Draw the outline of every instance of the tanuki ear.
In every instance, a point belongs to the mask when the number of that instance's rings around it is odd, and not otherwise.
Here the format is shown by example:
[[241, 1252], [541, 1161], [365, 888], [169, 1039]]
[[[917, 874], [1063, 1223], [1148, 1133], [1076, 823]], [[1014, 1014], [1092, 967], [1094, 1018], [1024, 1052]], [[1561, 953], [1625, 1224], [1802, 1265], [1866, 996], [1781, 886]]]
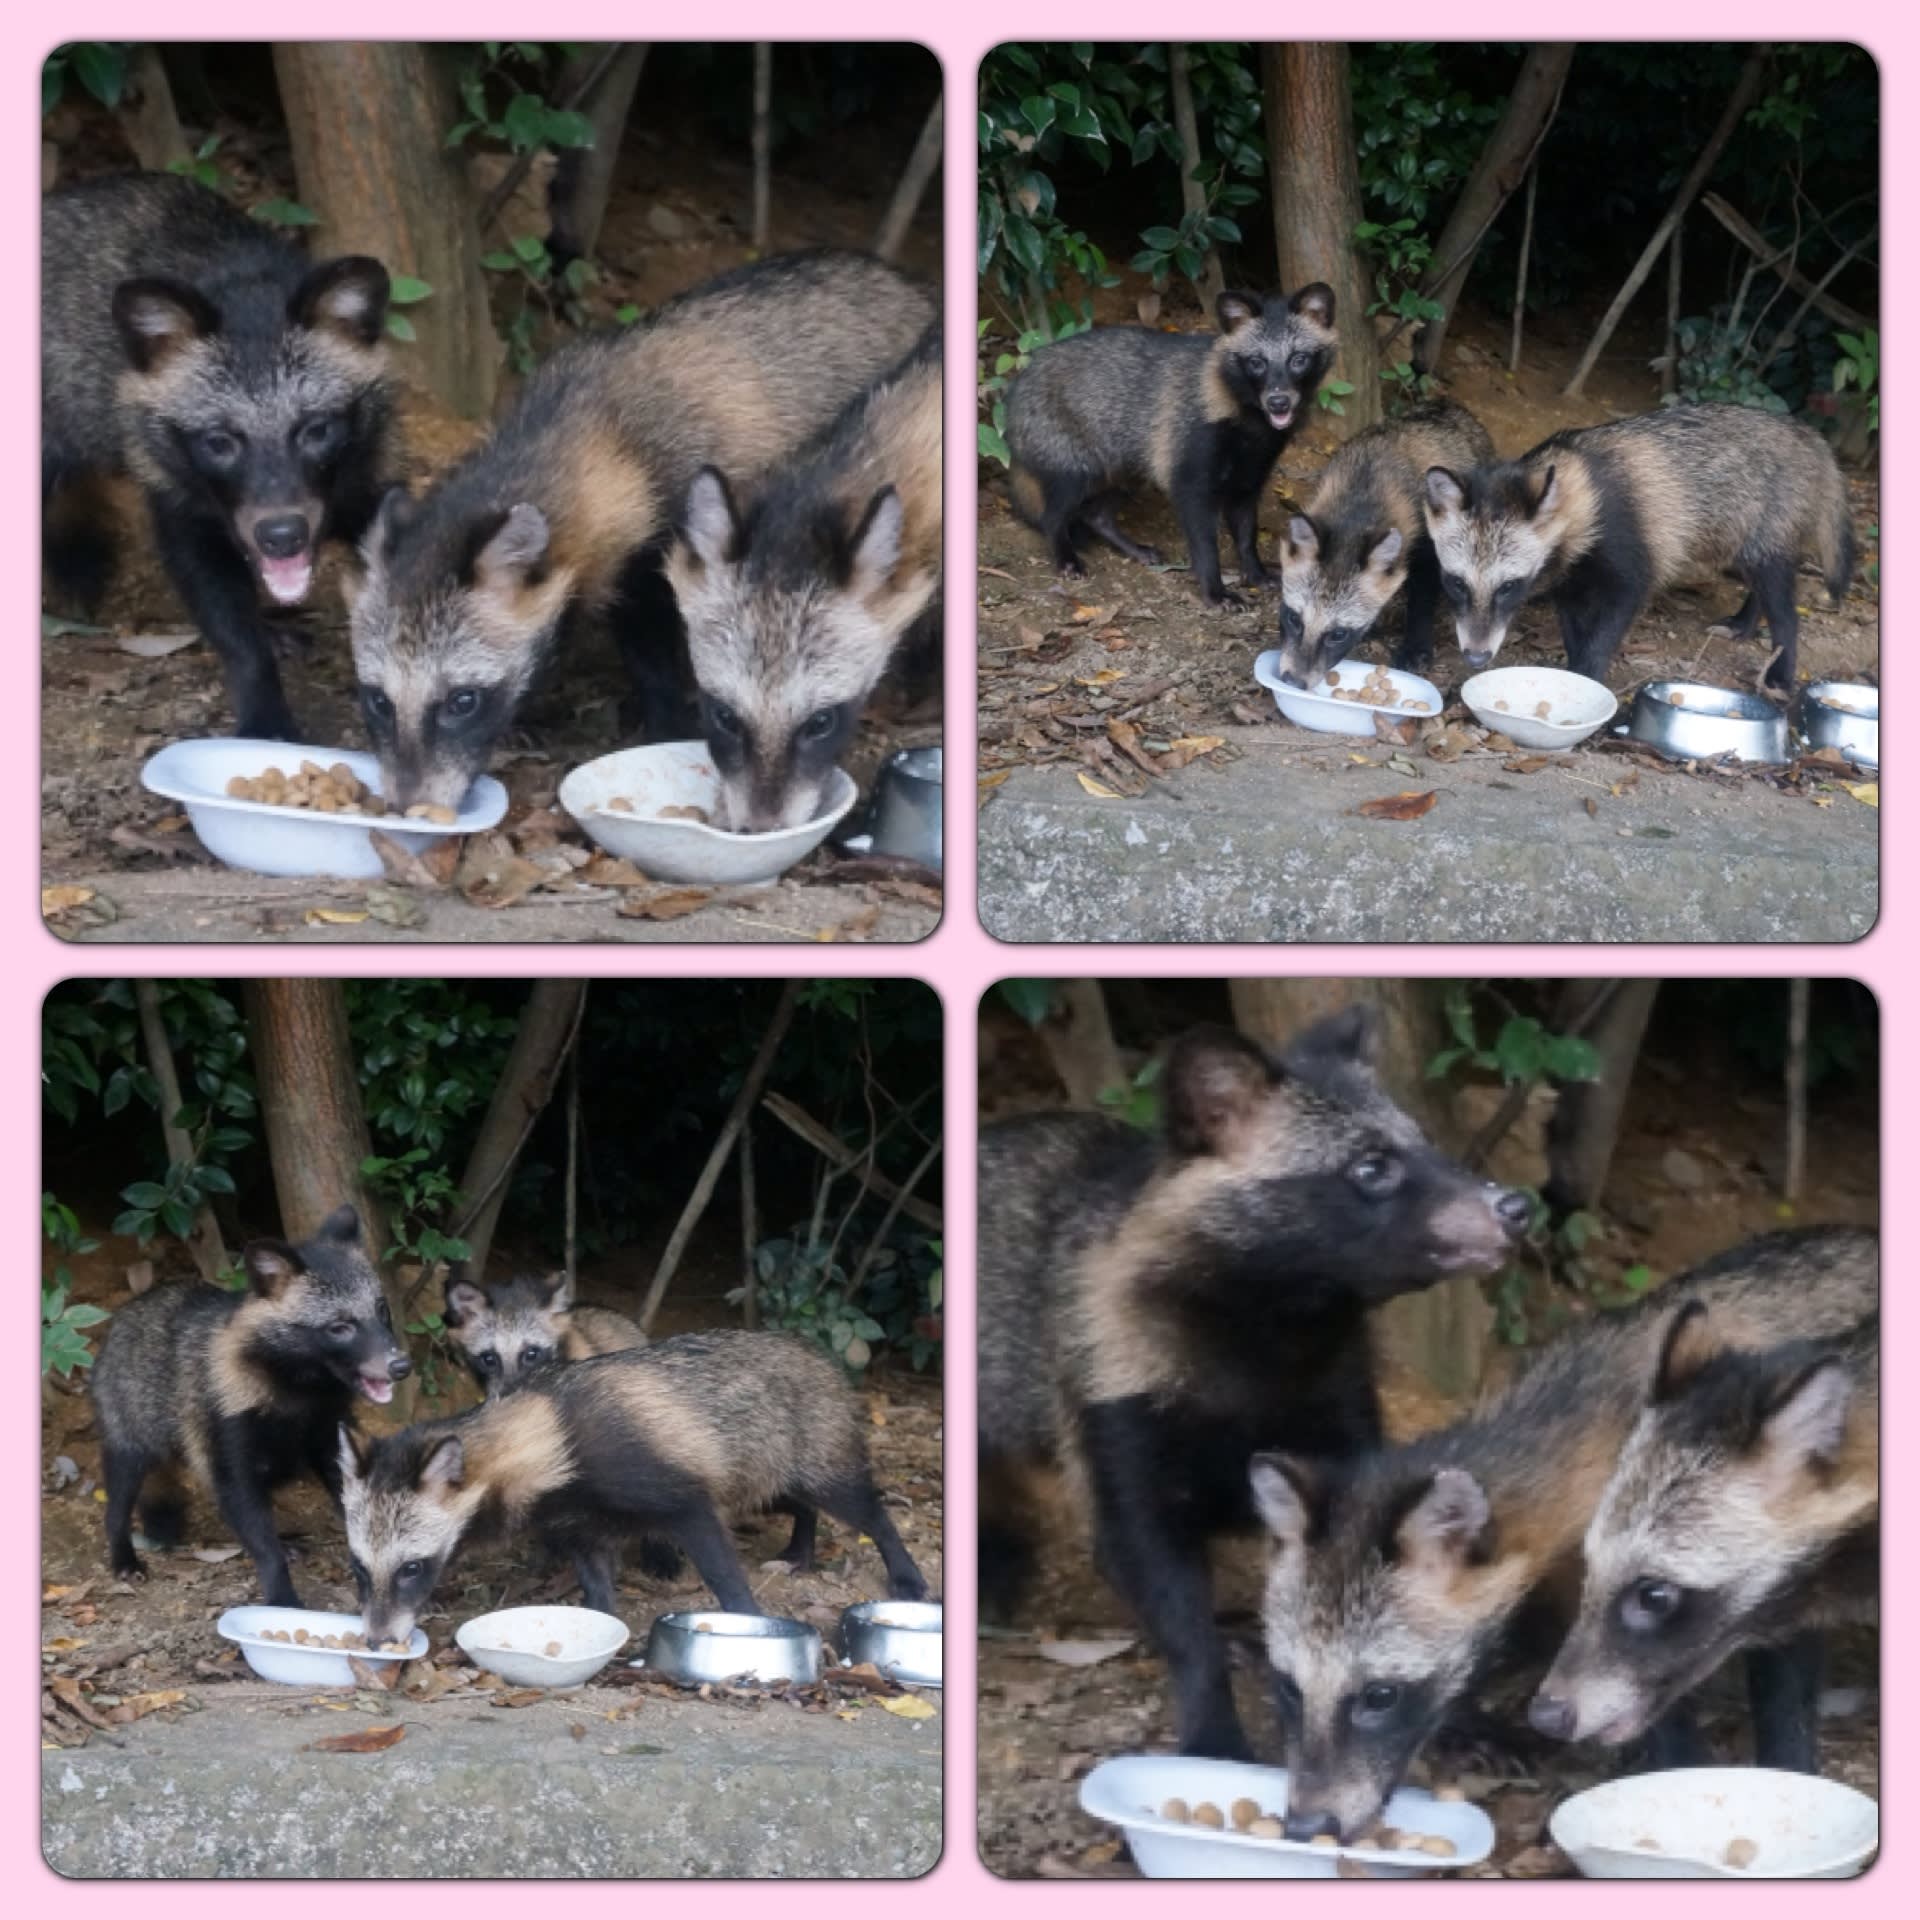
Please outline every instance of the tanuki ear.
[[1216, 300], [1216, 318], [1221, 334], [1230, 337], [1243, 327], [1258, 320], [1263, 312], [1262, 300], [1256, 295], [1245, 291], [1228, 290], [1221, 293]]
[[1458, 512], [1464, 506], [1465, 490], [1459, 478], [1451, 471], [1437, 465], [1427, 470], [1425, 477], [1425, 491], [1428, 507], [1435, 513], [1443, 516]]
[[687, 546], [702, 565], [715, 569], [736, 563], [741, 556], [743, 528], [727, 480], [720, 470], [710, 465], [700, 469], [690, 485], [683, 515], [682, 534]]
[[1256, 1512], [1277, 1547], [1285, 1551], [1302, 1547], [1317, 1527], [1322, 1503], [1321, 1491], [1310, 1468], [1302, 1461], [1279, 1453], [1260, 1453], [1253, 1456], [1248, 1471]]
[[1529, 517], [1534, 518], [1553, 511], [1559, 504], [1561, 494], [1558, 482], [1557, 466], [1548, 466], [1543, 476], [1530, 476], [1526, 492], [1530, 502]]
[[361, 1237], [361, 1223], [356, 1209], [349, 1203], [336, 1209], [326, 1217], [317, 1231], [316, 1238], [344, 1245], [358, 1244]]
[[405, 485], [393, 485], [386, 490], [360, 543], [359, 556], [363, 568], [371, 574], [386, 565], [394, 545], [413, 520], [415, 503]]
[[365, 1480], [369, 1470], [372, 1456], [372, 1442], [349, 1422], [341, 1422], [338, 1430], [340, 1463], [344, 1477], [351, 1481]]
[[546, 1277], [547, 1303], [550, 1310], [558, 1312], [567, 1312], [572, 1309], [575, 1299], [575, 1285], [572, 1276], [562, 1269]]
[[1291, 551], [1299, 557], [1310, 560], [1318, 556], [1320, 544], [1318, 531], [1311, 518], [1303, 514], [1294, 514], [1287, 522], [1285, 537]]
[[288, 318], [297, 327], [334, 332], [352, 344], [363, 348], [378, 345], [383, 337], [392, 284], [386, 268], [378, 260], [364, 256], [346, 256], [315, 266], [295, 289], [288, 302]]
[[112, 299], [112, 314], [128, 363], [139, 373], [153, 373], [175, 354], [197, 341], [218, 334], [221, 325], [219, 310], [198, 289], [182, 281], [157, 276], [128, 279], [116, 285]]
[[1405, 545], [1404, 539], [1398, 529], [1390, 528], [1376, 538], [1368, 554], [1367, 564], [1373, 572], [1382, 573], [1392, 570], [1400, 561]]
[[1838, 1358], [1826, 1357], [1799, 1372], [1778, 1394], [1763, 1416], [1756, 1446], [1773, 1479], [1788, 1486], [1805, 1473], [1827, 1467], [1836, 1459], [1844, 1442], [1854, 1388], [1852, 1374]]
[[1449, 1577], [1469, 1560], [1483, 1540], [1491, 1524], [1491, 1506], [1481, 1484], [1466, 1470], [1451, 1466], [1435, 1471], [1425, 1492], [1404, 1513], [1395, 1532], [1395, 1544], [1402, 1561], [1417, 1570]]
[[1329, 332], [1334, 328], [1336, 300], [1334, 292], [1326, 283], [1311, 283], [1294, 294], [1289, 303], [1291, 311], [1310, 319]]
[[1724, 1349], [1717, 1333], [1709, 1323], [1706, 1304], [1698, 1299], [1688, 1302], [1674, 1314], [1662, 1336], [1649, 1397], [1655, 1406], [1670, 1400], [1687, 1390], [1710, 1361]]
[[472, 531], [468, 574], [475, 584], [490, 591], [510, 593], [534, 582], [550, 549], [550, 528], [546, 517], [536, 506], [522, 501], [500, 515], [481, 520]]
[[1284, 1062], [1301, 1059], [1330, 1059], [1370, 1069], [1377, 1065], [1381, 1026], [1375, 1007], [1363, 1001], [1353, 1003], [1321, 1019], [1298, 1035], [1287, 1048]]
[[275, 1239], [264, 1239], [247, 1244], [242, 1253], [242, 1262], [253, 1291], [263, 1298], [274, 1299], [306, 1271], [297, 1250], [286, 1242]]
[[443, 1318], [450, 1327], [459, 1327], [470, 1317], [481, 1313], [487, 1307], [487, 1299], [483, 1289], [470, 1279], [463, 1276], [449, 1281], [445, 1289]]
[[870, 598], [882, 589], [900, 559], [904, 535], [904, 506], [897, 491], [890, 485], [881, 487], [872, 497], [854, 533], [849, 551], [848, 585], [858, 600]]
[[1271, 1062], [1257, 1046], [1233, 1030], [1218, 1026], [1201, 1026], [1180, 1035], [1170, 1048], [1162, 1083], [1166, 1135], [1174, 1150], [1187, 1154], [1230, 1154], [1276, 1082]]
[[464, 1484], [465, 1468], [463, 1443], [456, 1435], [447, 1435], [436, 1443], [422, 1463], [416, 1476], [416, 1488], [423, 1493], [456, 1491]]

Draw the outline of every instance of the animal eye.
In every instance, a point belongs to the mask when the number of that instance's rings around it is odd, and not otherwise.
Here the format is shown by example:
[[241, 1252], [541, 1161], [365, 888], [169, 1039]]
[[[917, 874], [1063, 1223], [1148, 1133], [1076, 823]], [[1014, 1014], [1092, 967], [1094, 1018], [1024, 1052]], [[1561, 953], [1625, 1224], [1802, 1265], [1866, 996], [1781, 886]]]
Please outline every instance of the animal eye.
[[1264, 377], [1268, 370], [1268, 361], [1264, 355], [1256, 355], [1248, 357], [1245, 363], [1248, 373], [1255, 379]]
[[330, 1324], [328, 1331], [331, 1336], [336, 1339], [350, 1338], [355, 1331], [353, 1323], [349, 1320], [341, 1319]]
[[550, 1349], [543, 1345], [529, 1345], [523, 1349], [523, 1360], [530, 1365], [542, 1363], [549, 1357]]
[[488, 1350], [483, 1352], [478, 1356], [480, 1364], [485, 1370], [495, 1372], [499, 1371], [501, 1367], [501, 1360], [497, 1351]]
[[471, 718], [479, 709], [482, 699], [481, 693], [474, 687], [457, 688], [443, 700], [441, 710], [444, 717], [454, 721], [461, 721]]
[[422, 1561], [415, 1559], [403, 1563], [398, 1570], [398, 1577], [404, 1580], [415, 1580], [425, 1572], [425, 1566]]
[[1683, 1590], [1673, 1582], [1650, 1578], [1637, 1581], [1624, 1596], [1621, 1606], [1623, 1624], [1635, 1631], [1650, 1631], [1668, 1622], [1681, 1606]]
[[804, 724], [802, 730], [802, 738], [816, 741], [826, 737], [834, 730], [838, 716], [834, 708], [823, 708], [812, 714]]
[[228, 465], [239, 457], [242, 443], [236, 435], [223, 430], [210, 430], [199, 434], [197, 442], [198, 450], [204, 459], [216, 465]]
[[1520, 580], [1509, 580], [1501, 584], [1496, 590], [1494, 596], [1495, 604], [1503, 606], [1509, 606], [1519, 599], [1526, 583]]
[[1313, 365], [1313, 356], [1305, 352], [1296, 352], [1289, 359], [1289, 370], [1296, 376], [1305, 375]]
[[340, 423], [336, 416], [323, 416], [306, 421], [297, 428], [295, 438], [300, 448], [309, 453], [321, 453], [330, 448], [339, 439]]
[[1304, 624], [1302, 613], [1291, 605], [1283, 604], [1282, 613], [1282, 628], [1288, 635], [1297, 638], [1303, 636]]
[[709, 710], [712, 723], [719, 732], [732, 739], [744, 739], [745, 727], [738, 712], [723, 703], [713, 703]]
[[1382, 1153], [1370, 1153], [1353, 1162], [1347, 1169], [1347, 1177], [1360, 1192], [1370, 1198], [1383, 1197], [1396, 1189], [1401, 1183], [1404, 1173], [1403, 1165], [1395, 1155]]
[[1443, 574], [1442, 579], [1442, 586], [1449, 599], [1457, 606], [1465, 604], [1468, 596], [1467, 585], [1461, 577], [1455, 574]]
[[381, 689], [364, 685], [360, 690], [360, 697], [363, 709], [370, 721], [388, 723], [393, 720], [395, 710], [391, 698]]
[[1378, 1681], [1367, 1684], [1361, 1691], [1355, 1705], [1353, 1717], [1358, 1721], [1378, 1721], [1392, 1714], [1400, 1704], [1403, 1690], [1396, 1684]]

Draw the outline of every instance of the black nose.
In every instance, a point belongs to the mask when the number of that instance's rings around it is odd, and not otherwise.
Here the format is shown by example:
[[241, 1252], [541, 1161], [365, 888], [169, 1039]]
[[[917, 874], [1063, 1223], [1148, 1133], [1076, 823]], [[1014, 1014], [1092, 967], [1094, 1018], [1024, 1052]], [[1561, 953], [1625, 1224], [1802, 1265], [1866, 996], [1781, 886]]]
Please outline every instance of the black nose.
[[1306, 690], [1309, 682], [1298, 672], [1290, 668], [1282, 670], [1280, 677], [1283, 684], [1295, 689]]
[[1510, 1233], [1517, 1235], [1525, 1232], [1532, 1222], [1532, 1204], [1526, 1193], [1510, 1190], [1503, 1193], [1496, 1203], [1496, 1211]]
[[389, 1366], [389, 1377], [396, 1380], [406, 1378], [414, 1370], [410, 1358], [401, 1353], [392, 1359]]
[[1317, 1837], [1325, 1835], [1338, 1836], [1339, 1827], [1336, 1818], [1329, 1812], [1307, 1809], [1296, 1811], [1290, 1809], [1285, 1816], [1285, 1834], [1288, 1839], [1297, 1842], [1310, 1842]]
[[1464, 658], [1469, 666], [1476, 670], [1483, 670], [1489, 666], [1494, 656], [1490, 651], [1477, 652], [1470, 649], [1463, 649]]
[[291, 514], [262, 520], [256, 523], [253, 536], [260, 553], [271, 559], [294, 559], [307, 550], [310, 540], [310, 527], [305, 515]]
[[1529, 1705], [1529, 1722], [1535, 1730], [1546, 1737], [1563, 1741], [1572, 1738], [1576, 1720], [1575, 1710], [1571, 1702], [1543, 1693], [1536, 1694]]

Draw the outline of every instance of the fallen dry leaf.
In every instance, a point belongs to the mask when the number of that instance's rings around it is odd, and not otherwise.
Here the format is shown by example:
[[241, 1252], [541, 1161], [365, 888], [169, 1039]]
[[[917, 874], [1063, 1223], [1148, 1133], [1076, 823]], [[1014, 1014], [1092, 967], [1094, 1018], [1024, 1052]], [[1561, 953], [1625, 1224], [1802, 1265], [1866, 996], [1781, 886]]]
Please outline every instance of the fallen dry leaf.
[[157, 659], [166, 657], [196, 643], [200, 636], [196, 631], [164, 634], [138, 634], [117, 638], [114, 643], [120, 651], [145, 659]]
[[309, 908], [304, 917], [309, 925], [351, 926], [363, 924], [370, 916], [366, 910], [348, 910], [329, 908]]
[[689, 887], [685, 888], [661, 888], [646, 894], [636, 893], [621, 901], [616, 911], [619, 917], [644, 918], [655, 921], [673, 920], [695, 913], [716, 897], [715, 890], [710, 888]]
[[1163, 757], [1163, 764], [1174, 770], [1182, 769], [1194, 760], [1210, 754], [1226, 744], [1224, 736], [1203, 735], [1179, 737], [1170, 742], [1166, 753]]
[[1034, 1647], [1038, 1656], [1058, 1664], [1078, 1668], [1097, 1665], [1116, 1658], [1130, 1650], [1136, 1643], [1131, 1637], [1096, 1640], [1042, 1640]]
[[109, 1711], [108, 1718], [116, 1724], [129, 1724], [153, 1712], [182, 1704], [187, 1698], [185, 1689], [168, 1689], [147, 1692], [123, 1698], [118, 1706]]
[[193, 1549], [191, 1558], [207, 1564], [221, 1564], [239, 1556], [245, 1549], [238, 1545], [227, 1545], [218, 1547]]
[[1395, 720], [1385, 713], [1376, 711], [1373, 715], [1373, 725], [1375, 737], [1383, 741], [1404, 746], [1413, 746], [1418, 736], [1418, 724], [1414, 719]]
[[1504, 770], [1515, 774], [1529, 775], [1539, 771], [1551, 764], [1549, 756], [1543, 755], [1532, 755], [1503, 761]]
[[451, 882], [460, 863], [462, 842], [457, 836], [440, 836], [423, 852], [416, 853], [401, 846], [387, 833], [375, 828], [370, 833], [370, 839], [388, 878], [399, 886], [430, 890], [444, 887]]
[[426, 919], [426, 909], [414, 892], [392, 887], [377, 886], [369, 889], [366, 897], [369, 916], [379, 923], [403, 929], [422, 926]]
[[651, 880], [629, 860], [615, 857], [597, 850], [583, 867], [577, 868], [576, 877], [583, 883], [600, 887], [628, 888], [653, 884]]
[[1850, 785], [1845, 788], [1850, 795], [1862, 804], [1877, 810], [1878, 806], [1879, 789], [1877, 781], [1858, 785]]
[[1598, 804], [1590, 795], [1583, 799], [1582, 804], [1589, 817], [1597, 817], [1598, 811]]
[[41, 889], [41, 908], [43, 917], [50, 918], [86, 904], [95, 898], [95, 888], [75, 885], [63, 885]]
[[1078, 625], [1098, 625], [1105, 624], [1111, 616], [1112, 609], [1076, 603], [1072, 616], [1072, 623]]
[[882, 1709], [898, 1717], [910, 1720], [926, 1720], [936, 1716], [936, 1708], [918, 1695], [903, 1695], [879, 1699], [878, 1703]]
[[492, 1705], [499, 1708], [523, 1708], [539, 1702], [546, 1697], [544, 1689], [521, 1688], [498, 1692], [492, 1698]]
[[1076, 773], [1076, 778], [1083, 789], [1094, 797], [1105, 799], [1113, 799], [1122, 797], [1116, 790], [1103, 784], [1084, 771]]
[[1091, 688], [1097, 688], [1109, 685], [1127, 676], [1128, 669], [1109, 667], [1099, 670], [1091, 676], [1075, 676], [1075, 684]]
[[1425, 815], [1437, 803], [1438, 790], [1429, 790], [1424, 792], [1410, 791], [1368, 801], [1359, 806], [1358, 813], [1363, 817], [1401, 822], [1412, 821]]
[[394, 1722], [359, 1729], [352, 1732], [323, 1738], [311, 1743], [306, 1750], [319, 1752], [360, 1754], [384, 1751], [396, 1745], [405, 1737], [404, 1723]]
[[510, 842], [502, 834], [470, 835], [453, 882], [469, 904], [491, 910], [501, 910], [517, 904], [547, 878], [540, 868], [515, 853]]

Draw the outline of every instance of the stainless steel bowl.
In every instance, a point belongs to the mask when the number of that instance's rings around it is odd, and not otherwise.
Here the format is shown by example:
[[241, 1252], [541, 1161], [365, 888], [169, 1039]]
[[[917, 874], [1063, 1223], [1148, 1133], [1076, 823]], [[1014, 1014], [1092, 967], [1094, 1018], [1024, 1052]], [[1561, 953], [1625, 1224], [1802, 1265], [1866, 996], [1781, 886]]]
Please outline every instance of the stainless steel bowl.
[[877, 780], [871, 830], [873, 852], [910, 859], [938, 873], [942, 867], [943, 788], [943, 750], [938, 746], [903, 750], [893, 755], [883, 766]]
[[813, 1683], [823, 1670], [822, 1636], [813, 1627], [791, 1619], [713, 1611], [688, 1611], [663, 1614], [652, 1623], [643, 1658], [638, 1664], [688, 1686], [728, 1681]]
[[1631, 736], [1673, 759], [1696, 760], [1729, 755], [1739, 761], [1782, 765], [1791, 758], [1785, 714], [1761, 695], [1682, 681], [1649, 682], [1636, 695], [1629, 728]]
[[1811, 749], [1832, 749], [1861, 767], [1878, 770], [1878, 729], [1879, 687], [1858, 683], [1818, 682], [1805, 688], [1800, 707], [1800, 732]]
[[942, 1606], [932, 1603], [877, 1600], [848, 1607], [841, 1617], [841, 1640], [849, 1661], [857, 1665], [871, 1662], [881, 1673], [903, 1682], [934, 1687], [942, 1686]]

